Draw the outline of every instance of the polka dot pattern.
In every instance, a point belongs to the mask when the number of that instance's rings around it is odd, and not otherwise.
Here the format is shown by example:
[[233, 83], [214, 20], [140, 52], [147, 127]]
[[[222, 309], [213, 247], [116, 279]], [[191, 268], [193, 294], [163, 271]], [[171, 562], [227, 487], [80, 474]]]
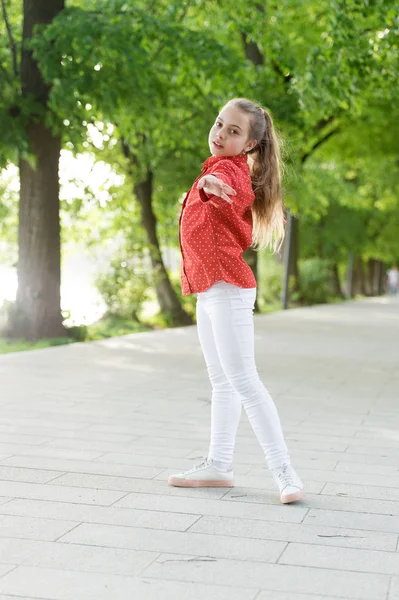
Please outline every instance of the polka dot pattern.
[[[181, 282], [183, 295], [206, 291], [217, 281], [223, 280], [242, 288], [256, 288], [256, 281], [250, 268], [241, 255], [252, 244], [252, 214], [251, 207], [255, 199], [246, 154], [231, 157], [210, 157], [204, 163], [201, 175], [197, 178], [184, 200], [179, 222], [179, 236], [182, 255], [181, 268]], [[197, 182], [203, 175], [214, 174], [236, 191], [236, 196], [232, 196], [233, 203], [231, 204], [219, 197], [207, 194], [195, 186]]]

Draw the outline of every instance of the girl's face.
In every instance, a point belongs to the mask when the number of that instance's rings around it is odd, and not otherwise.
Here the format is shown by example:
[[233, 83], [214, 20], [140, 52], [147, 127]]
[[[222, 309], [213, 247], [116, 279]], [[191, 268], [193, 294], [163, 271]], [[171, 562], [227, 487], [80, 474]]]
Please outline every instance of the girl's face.
[[220, 157], [227, 156], [233, 156], [247, 152], [253, 148], [256, 144], [256, 140], [249, 140], [250, 116], [238, 109], [232, 105], [227, 104], [220, 113], [210, 131], [208, 140], [210, 149], [212, 155]]

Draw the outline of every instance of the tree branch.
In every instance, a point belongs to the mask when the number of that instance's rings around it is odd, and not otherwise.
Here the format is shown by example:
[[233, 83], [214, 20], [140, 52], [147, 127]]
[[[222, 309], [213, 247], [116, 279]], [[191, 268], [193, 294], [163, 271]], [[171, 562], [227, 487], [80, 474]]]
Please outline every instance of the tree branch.
[[323, 136], [316, 142], [312, 145], [310, 149], [302, 155], [301, 160], [301, 164], [303, 165], [306, 161], [313, 153], [313, 152], [323, 144], [334, 135], [340, 131], [342, 126], [338, 125], [333, 129], [331, 130]]
[[4, 75], [6, 79], [6, 81], [10, 84], [14, 83], [13, 82], [10, 74], [0, 62], [0, 70]]
[[5, 22], [7, 32], [9, 40], [12, 57], [13, 65], [13, 72], [15, 77], [18, 77], [19, 72], [18, 69], [17, 48], [14, 40], [10, 24], [8, 18], [5, 2], [5, 0], [1, 0], [2, 10], [3, 17]]

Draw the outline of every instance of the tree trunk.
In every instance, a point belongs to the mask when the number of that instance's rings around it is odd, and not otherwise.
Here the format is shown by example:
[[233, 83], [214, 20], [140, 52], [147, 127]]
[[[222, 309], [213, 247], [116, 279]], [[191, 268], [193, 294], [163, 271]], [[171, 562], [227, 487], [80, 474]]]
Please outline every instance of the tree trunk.
[[384, 291], [381, 288], [381, 272], [383, 272], [383, 265], [381, 261], [376, 259], [370, 259], [368, 262], [368, 273], [370, 294], [374, 296], [380, 295]]
[[291, 216], [291, 250], [289, 260], [288, 273], [290, 280], [294, 283], [290, 287], [291, 291], [294, 292], [298, 291], [300, 286], [299, 277], [298, 256], [299, 258], [299, 232], [298, 221], [296, 217]]
[[139, 183], [134, 186], [134, 191], [140, 205], [141, 211], [141, 221], [147, 235], [154, 278], [154, 282], [157, 298], [162, 312], [170, 315], [173, 323], [177, 325], [187, 325], [192, 324], [192, 319], [183, 309], [169, 279], [167, 271], [163, 262], [162, 256], [156, 230], [156, 219], [152, 207], [153, 183], [153, 175], [151, 171], [147, 171], [147, 176], [145, 180]]
[[[19, 163], [21, 185], [19, 213], [19, 235], [18, 286], [16, 306], [11, 325], [11, 335], [33, 340], [48, 337], [56, 337], [66, 335], [66, 331], [62, 324], [62, 318], [60, 306], [60, 240], [58, 168], [61, 144], [59, 136], [53, 135], [44, 122], [43, 113], [32, 118], [27, 127], [26, 131], [34, 165], [21, 158]], [[49, 93], [49, 88], [44, 82], [37, 64], [30, 51], [26, 49], [26, 42], [32, 37], [33, 29], [37, 24], [48, 24], [64, 7], [64, 0], [24, 0], [23, 46], [21, 68], [21, 88], [23, 97], [32, 97], [45, 111]]]
[[381, 261], [378, 261], [379, 265], [378, 280], [378, 294], [381, 295], [385, 294], [387, 285], [386, 282], [386, 268], [385, 264]]
[[341, 286], [339, 277], [338, 266], [335, 262], [331, 264], [331, 278], [332, 288], [334, 295], [343, 298], [344, 296]]
[[[243, 254], [244, 259], [250, 267], [252, 271], [256, 281], [258, 282], [258, 252], [254, 250], [250, 246]], [[255, 306], [255, 312], [259, 312], [258, 300], [256, 297]]]
[[353, 296], [358, 294], [362, 295], [366, 295], [365, 281], [363, 267], [363, 262], [360, 257], [356, 257], [354, 262], [353, 279]]

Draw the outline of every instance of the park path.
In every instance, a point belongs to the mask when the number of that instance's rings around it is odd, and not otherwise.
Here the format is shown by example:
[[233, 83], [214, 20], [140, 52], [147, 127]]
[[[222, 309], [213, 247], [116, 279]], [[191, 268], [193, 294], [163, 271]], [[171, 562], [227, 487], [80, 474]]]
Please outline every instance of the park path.
[[281, 506], [257, 443], [244, 415], [239, 429], [235, 462], [236, 488], [188, 490], [167, 487], [168, 474], [190, 467], [206, 453], [209, 429], [209, 386], [194, 327], [139, 334], [103, 341], [0, 356], [0, 600], [316, 600], [399, 600], [399, 302], [386, 298], [301, 309], [256, 317], [257, 366], [279, 409], [293, 461], [308, 490], [306, 501], [294, 506]]

